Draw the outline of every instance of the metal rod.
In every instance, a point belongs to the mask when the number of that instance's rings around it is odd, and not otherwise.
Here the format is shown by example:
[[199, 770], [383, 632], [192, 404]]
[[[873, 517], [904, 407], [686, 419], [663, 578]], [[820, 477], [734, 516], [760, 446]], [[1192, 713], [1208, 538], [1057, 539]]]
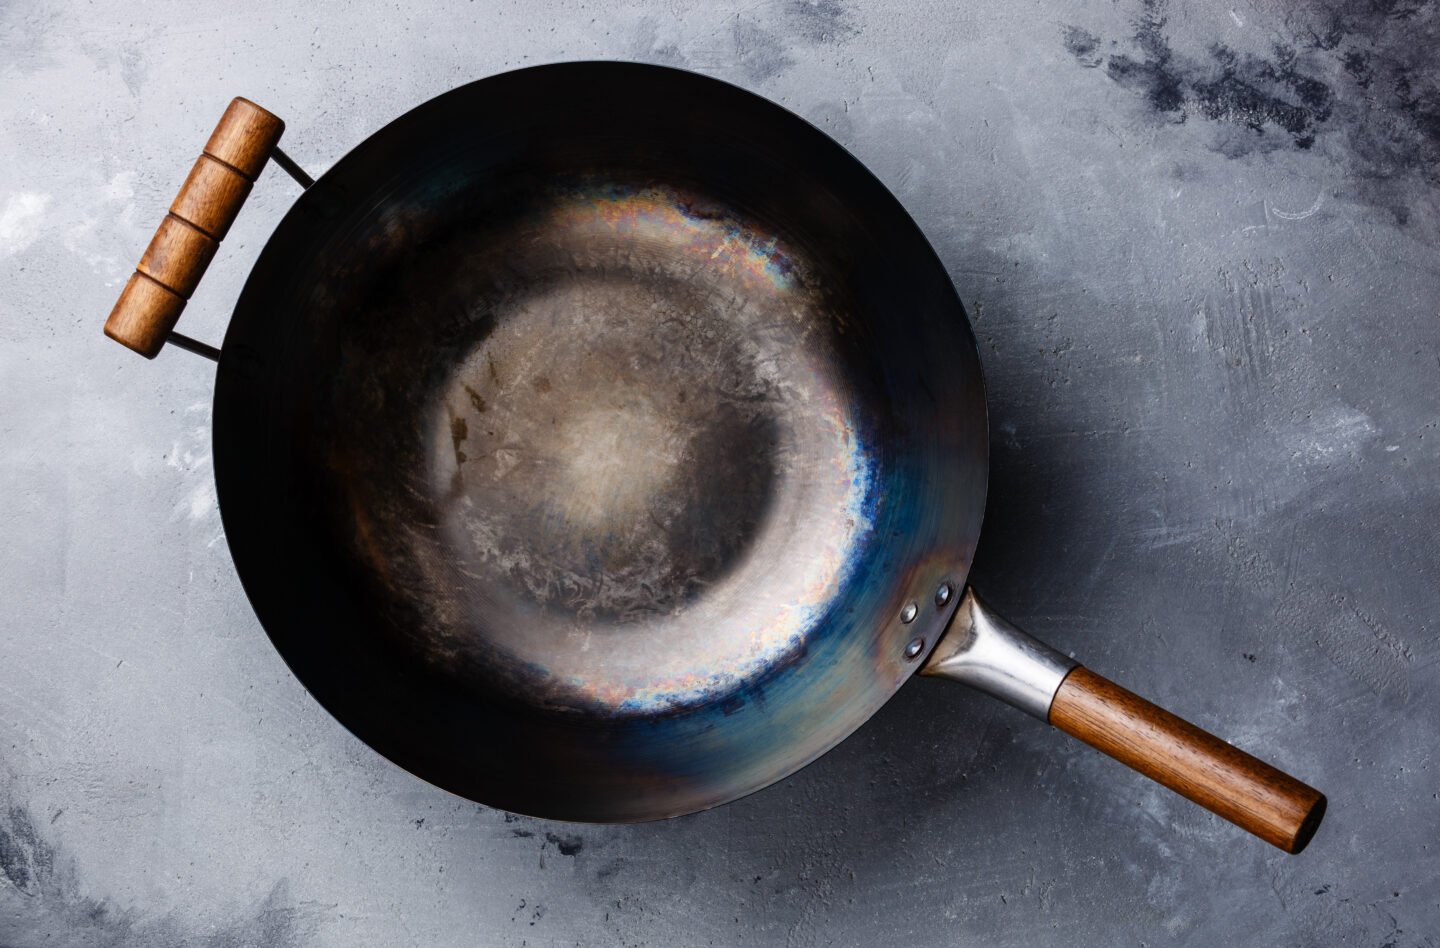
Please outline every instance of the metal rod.
[[278, 147], [274, 147], [272, 153], [273, 160], [297, 182], [304, 189], [310, 188], [315, 182], [305, 171]]
[[221, 350], [172, 330], [168, 336], [168, 343], [195, 354], [206, 358], [218, 363], [221, 355]]

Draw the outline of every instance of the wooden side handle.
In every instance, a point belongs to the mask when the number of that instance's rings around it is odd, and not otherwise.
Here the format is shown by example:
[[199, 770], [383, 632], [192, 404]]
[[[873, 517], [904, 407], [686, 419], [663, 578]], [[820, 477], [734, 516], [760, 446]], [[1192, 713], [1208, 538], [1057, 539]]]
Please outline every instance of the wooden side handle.
[[1298, 853], [1310, 842], [1324, 815], [1327, 800], [1320, 792], [1085, 668], [1077, 667], [1067, 675], [1054, 697], [1049, 714], [1049, 723], [1287, 852]]
[[199, 281], [282, 135], [285, 125], [278, 117], [245, 98], [235, 98], [225, 111], [107, 319], [104, 334], [144, 356], [153, 359], [160, 351]]

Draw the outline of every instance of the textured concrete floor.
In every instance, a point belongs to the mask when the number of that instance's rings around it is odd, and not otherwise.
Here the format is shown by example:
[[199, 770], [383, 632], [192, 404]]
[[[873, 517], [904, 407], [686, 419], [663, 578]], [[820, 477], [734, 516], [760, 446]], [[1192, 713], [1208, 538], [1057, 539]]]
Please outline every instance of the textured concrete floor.
[[[1241, 0], [1233, 6], [1118, 3], [631, 3], [154, 3], [111, 6], [70, 0], [0, 2], [0, 944], [131, 945], [1156, 945], [1433, 946], [1440, 942], [1440, 476], [1440, 100], [1435, 62], [1440, 15], [1424, 0], [1348, 8]], [[970, 307], [991, 383], [995, 481], [975, 583], [999, 609], [1094, 666], [1311, 781], [1331, 795], [1330, 818], [1304, 856], [1285, 857], [1008, 708], [941, 682], [914, 682], [844, 746], [786, 783], [716, 812], [639, 827], [575, 827], [515, 818], [441, 794], [376, 757], [315, 706], [270, 648], [236, 581], [216, 511], [208, 443], [212, 366], [177, 350], [149, 365], [101, 339], [99, 323], [227, 98], [246, 94], [288, 119], [287, 150], [314, 173], [402, 111], [459, 83], [522, 64], [594, 56], [676, 64], [738, 82], [789, 105], [857, 152], [915, 213]], [[274, 170], [263, 179], [184, 319], [186, 332], [217, 343], [247, 270], [296, 190]]]

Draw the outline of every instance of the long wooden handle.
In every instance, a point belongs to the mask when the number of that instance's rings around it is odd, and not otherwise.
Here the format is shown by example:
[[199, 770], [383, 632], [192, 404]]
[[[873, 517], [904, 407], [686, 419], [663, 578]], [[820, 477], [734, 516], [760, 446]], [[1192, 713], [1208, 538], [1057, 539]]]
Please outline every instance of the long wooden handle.
[[104, 334], [147, 358], [155, 358], [163, 345], [284, 131], [284, 123], [278, 117], [245, 98], [235, 98], [228, 106], [107, 319]]
[[1287, 852], [1298, 853], [1310, 842], [1324, 815], [1327, 800], [1320, 792], [1085, 668], [1077, 667], [1067, 675], [1054, 697], [1049, 713], [1049, 723]]

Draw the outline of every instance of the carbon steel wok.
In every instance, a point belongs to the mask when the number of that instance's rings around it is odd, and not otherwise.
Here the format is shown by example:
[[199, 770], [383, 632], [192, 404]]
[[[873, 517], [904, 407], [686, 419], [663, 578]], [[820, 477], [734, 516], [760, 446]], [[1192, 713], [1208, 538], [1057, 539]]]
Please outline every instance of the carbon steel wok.
[[[941, 263], [900, 204], [853, 156], [794, 114], [729, 84], [671, 69], [617, 62], [536, 66], [475, 82], [423, 104], [370, 137], [313, 183], [275, 147], [284, 124], [246, 99], [232, 103], [111, 315], [106, 334], [152, 358], [167, 340], [217, 358], [213, 458], [226, 536], [243, 585], [265, 629], [298, 678], [335, 717], [377, 751], [424, 779], [488, 805], [559, 820], [628, 821], [670, 817], [728, 802], [791, 774], [849, 735], [917, 671], [970, 683], [1064, 729], [1290, 852], [1307, 844], [1325, 808], [1319, 793], [1113, 685], [991, 615], [965, 586], [986, 503], [987, 425], [981, 366], [965, 314]], [[173, 332], [182, 306], [270, 156], [307, 187], [269, 240], [243, 289], [220, 352]]]

